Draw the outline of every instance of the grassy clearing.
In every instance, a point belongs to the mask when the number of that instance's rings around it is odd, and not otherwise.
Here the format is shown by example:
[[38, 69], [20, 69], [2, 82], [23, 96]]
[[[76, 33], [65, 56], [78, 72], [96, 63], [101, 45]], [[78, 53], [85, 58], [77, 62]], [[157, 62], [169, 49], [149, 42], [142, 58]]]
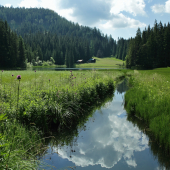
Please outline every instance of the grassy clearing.
[[[94, 57], [92, 57], [96, 59], [96, 63], [91, 63], [75, 64], [76, 69], [77, 68], [118, 68], [125, 67], [125, 61], [117, 59], [114, 57], [100, 58]], [[33, 68], [37, 69], [40, 68], [66, 68], [66, 65], [55, 65], [53, 66], [34, 66]]]
[[104, 58], [100, 58], [94, 57], [96, 59], [96, 63], [88, 63], [80, 64], [76, 64], [76, 68], [112, 68], [119, 67], [123, 65], [123, 62], [125, 65], [125, 62], [121, 60], [117, 59], [113, 57]]
[[[35, 156], [38, 153], [43, 149], [43, 142], [39, 139], [43, 136], [39, 132], [48, 132], [52, 129], [56, 128], [59, 129], [66, 128], [70, 129], [72, 127], [77, 126], [79, 118], [84, 116], [90, 107], [94, 105], [98, 105], [101, 99], [104, 99], [106, 95], [113, 92], [116, 81], [116, 78], [121, 77], [126, 74], [126, 70], [114, 70], [110, 71], [105, 71], [39, 71], [36, 72], [32, 71], [7, 71], [1, 72], [0, 93], [0, 115], [6, 115], [8, 119], [2, 117], [0, 124], [1, 129], [0, 133], [2, 134], [0, 138], [1, 150], [2, 155], [0, 157], [1, 160], [0, 167], [6, 166], [6, 169], [22, 169], [28, 167], [28, 169], [35, 168], [38, 163], [37, 162]], [[16, 79], [17, 75], [21, 75], [21, 79]], [[23, 166], [17, 166], [24, 161]], [[24, 153], [20, 156], [19, 158], [18, 153]]]
[[133, 114], [142, 119], [147, 123], [149, 130], [153, 133], [157, 140], [160, 146], [161, 147], [165, 147], [166, 149], [170, 149], [170, 129], [169, 131], [170, 123], [170, 104], [169, 106], [170, 100], [170, 68], [162, 68], [158, 69], [145, 71], [134, 71], [134, 73], [129, 82], [132, 87], [126, 94], [125, 97], [125, 102], [126, 108], [128, 113]]

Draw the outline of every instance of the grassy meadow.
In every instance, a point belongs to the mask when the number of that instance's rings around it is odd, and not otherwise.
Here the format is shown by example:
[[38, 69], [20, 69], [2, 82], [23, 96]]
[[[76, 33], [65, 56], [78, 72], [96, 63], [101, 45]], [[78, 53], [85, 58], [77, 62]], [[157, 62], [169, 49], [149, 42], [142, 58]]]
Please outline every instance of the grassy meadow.
[[113, 94], [114, 89], [118, 78], [126, 75], [127, 70], [114, 70], [96, 71], [92, 70], [90, 71], [2, 71], [0, 75], [1, 80], [0, 83], [0, 148], [1, 152], [0, 159], [0, 169], [35, 169], [38, 164], [38, 160], [36, 158], [37, 154], [41, 153], [46, 147], [43, 142], [43, 134], [44, 134], [52, 129], [58, 130], [64, 128], [69, 128], [77, 126], [79, 117], [81, 117], [87, 112], [90, 107], [97, 105], [99, 101], [109, 94]]
[[163, 147], [168, 150], [170, 149], [170, 94], [170, 68], [157, 68], [159, 69], [149, 70], [135, 70], [130, 79], [129, 82], [131, 89], [126, 92], [125, 97], [125, 103], [126, 109], [128, 113], [134, 115], [143, 121], [146, 122], [147, 125], [145, 130], [150, 131], [151, 131], [157, 140], [159, 147]]
[[[112, 57], [102, 58], [94, 57], [92, 58], [96, 59], [96, 63], [89, 63], [75, 64], [75, 68], [120, 68], [125, 67], [125, 61], [118, 59], [114, 58], [116, 57]], [[53, 65], [49, 66], [33, 66], [34, 69], [43, 68], [66, 68], [66, 65]], [[31, 67], [32, 69], [32, 66]]]
[[76, 68], [112, 68], [119, 67], [125, 64], [125, 62], [121, 60], [117, 59], [113, 57], [101, 58], [94, 57], [92, 58], [96, 59], [96, 63], [90, 63], [76, 64]]

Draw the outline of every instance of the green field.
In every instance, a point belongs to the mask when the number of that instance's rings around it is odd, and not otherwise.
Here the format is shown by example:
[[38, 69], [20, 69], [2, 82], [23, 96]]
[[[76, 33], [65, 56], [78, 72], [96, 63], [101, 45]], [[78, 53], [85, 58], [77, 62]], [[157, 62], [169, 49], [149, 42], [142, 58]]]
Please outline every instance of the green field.
[[[92, 58], [96, 59], [96, 63], [89, 63], [75, 64], [75, 67], [78, 68], [120, 68], [125, 67], [125, 61], [118, 59], [117, 59], [114, 57], [100, 58], [94, 57]], [[52, 66], [34, 66], [32, 67], [36, 69], [41, 68], [66, 68], [66, 65], [54, 65]]]
[[125, 62], [121, 60], [114, 58], [115, 57], [101, 58], [94, 57], [92, 58], [96, 59], [96, 63], [90, 63], [76, 64], [76, 68], [112, 68], [119, 67], [123, 65], [123, 62], [125, 65]]

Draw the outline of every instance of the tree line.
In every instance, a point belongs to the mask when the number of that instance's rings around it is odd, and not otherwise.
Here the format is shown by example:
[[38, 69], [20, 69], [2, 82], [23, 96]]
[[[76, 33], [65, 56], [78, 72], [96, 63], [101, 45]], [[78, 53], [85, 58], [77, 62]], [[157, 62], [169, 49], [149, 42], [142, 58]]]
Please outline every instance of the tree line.
[[131, 38], [126, 58], [126, 66], [127, 68], [131, 68], [135, 67], [140, 68], [149, 69], [161, 67], [165, 67], [170, 66], [170, 24], [164, 24], [164, 27], [161, 22], [159, 24], [155, 19], [154, 27], [150, 29], [150, 25], [148, 26], [149, 27], [142, 32], [141, 31], [139, 27], [134, 38]]
[[14, 68], [18, 67], [25, 68], [26, 66], [26, 58], [25, 54], [26, 50], [24, 43], [24, 42], [21, 36], [17, 36], [17, 34], [11, 30], [6, 21], [4, 23], [1, 19], [0, 22], [0, 67], [7, 68]]

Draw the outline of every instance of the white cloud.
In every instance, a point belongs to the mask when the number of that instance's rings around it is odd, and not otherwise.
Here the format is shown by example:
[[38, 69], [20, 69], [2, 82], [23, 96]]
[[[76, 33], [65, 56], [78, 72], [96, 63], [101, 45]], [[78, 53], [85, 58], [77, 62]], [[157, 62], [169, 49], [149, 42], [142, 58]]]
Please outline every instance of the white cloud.
[[157, 13], [170, 13], [170, 0], [169, 0], [167, 1], [166, 1], [164, 5], [162, 4], [156, 4], [151, 7], [152, 11], [152, 12]]
[[165, 10], [165, 6], [163, 5], [157, 4], [151, 7], [151, 8], [154, 13], [163, 13]]
[[170, 13], [170, 0], [168, 0], [165, 4], [165, 9], [166, 13]]
[[106, 29], [112, 28], [116, 29], [117, 28], [132, 28], [145, 27], [146, 25], [145, 23], [141, 23], [140, 21], [127, 17], [124, 15], [120, 13], [121, 14], [116, 15], [116, 17], [115, 17], [111, 20], [110, 20], [106, 23], [101, 25], [101, 27], [105, 28]]
[[135, 16], [140, 15], [145, 15], [146, 17], [146, 13], [144, 9], [145, 9], [145, 4], [144, 0], [115, 0], [112, 2], [112, 6], [110, 12], [114, 14], [118, 14], [123, 11], [125, 11], [129, 13], [130, 13]]
[[6, 4], [3, 6], [7, 7], [11, 7], [13, 5], [9, 4]]

